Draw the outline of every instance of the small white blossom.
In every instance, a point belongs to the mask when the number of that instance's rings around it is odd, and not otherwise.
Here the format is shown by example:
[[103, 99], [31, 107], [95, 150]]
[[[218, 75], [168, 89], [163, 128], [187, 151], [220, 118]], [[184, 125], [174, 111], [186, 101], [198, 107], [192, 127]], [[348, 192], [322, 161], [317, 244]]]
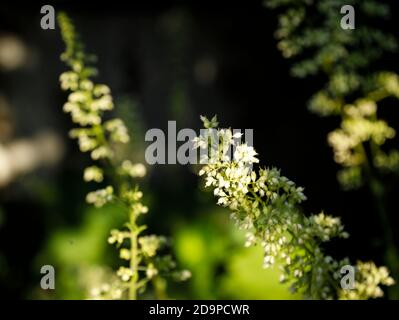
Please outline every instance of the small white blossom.
[[110, 185], [104, 189], [100, 189], [96, 191], [92, 192], [91, 192], [87, 195], [86, 199], [88, 203], [93, 204], [97, 207], [101, 207], [112, 200], [113, 198], [113, 189]]
[[117, 272], [117, 274], [121, 279], [121, 280], [125, 282], [129, 281], [132, 275], [133, 275], [133, 271], [130, 268], [120, 267]]
[[103, 176], [103, 171], [99, 168], [95, 166], [93, 166], [86, 168], [84, 171], [84, 180], [87, 182], [93, 181], [98, 182], [102, 182], [104, 177]]

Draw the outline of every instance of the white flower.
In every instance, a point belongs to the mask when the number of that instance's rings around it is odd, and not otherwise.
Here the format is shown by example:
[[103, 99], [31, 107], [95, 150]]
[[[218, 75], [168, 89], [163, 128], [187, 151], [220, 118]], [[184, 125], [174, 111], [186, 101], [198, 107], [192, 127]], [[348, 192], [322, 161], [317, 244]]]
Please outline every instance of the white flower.
[[109, 186], [104, 189], [100, 189], [96, 191], [92, 192], [91, 192], [87, 195], [86, 199], [88, 203], [93, 204], [97, 207], [101, 207], [112, 200], [113, 198], [113, 190], [112, 186]]
[[129, 281], [132, 275], [133, 275], [133, 271], [129, 268], [124, 267], [120, 267], [117, 272], [117, 274], [121, 279], [121, 280], [125, 282]]
[[113, 119], [104, 123], [104, 127], [110, 134], [111, 140], [115, 142], [126, 143], [130, 140], [127, 128], [126, 127], [121, 119]]
[[257, 163], [260, 161], [255, 157], [257, 154], [253, 147], [248, 146], [247, 144], [242, 144], [237, 146], [235, 151], [234, 154], [234, 160], [239, 163], [248, 164]]
[[161, 238], [154, 235], [150, 235], [152, 236], [146, 236], [139, 238], [139, 242], [141, 246], [142, 251], [146, 256], [151, 257], [155, 256], [157, 251], [159, 248], [162, 241], [162, 239]]
[[108, 243], [113, 244], [115, 243], [119, 245], [122, 244], [125, 238], [129, 237], [129, 234], [125, 232], [122, 232], [116, 229], [112, 229], [110, 233], [110, 237], [108, 239]]
[[110, 158], [112, 158], [113, 154], [112, 150], [109, 148], [105, 146], [100, 146], [92, 151], [91, 154], [92, 159], [95, 160]]
[[152, 263], [150, 263], [147, 267], [146, 271], [146, 275], [148, 279], [152, 279], [153, 278], [158, 274], [158, 270], [156, 269]]
[[131, 257], [130, 250], [126, 249], [127, 248], [122, 248], [120, 251], [120, 258], [126, 260], [130, 260]]
[[110, 88], [106, 85], [100, 84], [98, 84], [94, 86], [93, 92], [94, 96], [98, 97], [104, 95], [109, 95], [111, 93]]
[[98, 182], [102, 182], [103, 180], [103, 171], [99, 168], [95, 166], [93, 166], [86, 168], [84, 171], [84, 180], [87, 182], [93, 181]]
[[146, 167], [142, 164], [141, 163], [133, 164], [128, 160], [124, 160], [121, 167], [121, 173], [124, 174], [131, 176], [133, 178], [140, 178], [145, 176], [146, 174]]

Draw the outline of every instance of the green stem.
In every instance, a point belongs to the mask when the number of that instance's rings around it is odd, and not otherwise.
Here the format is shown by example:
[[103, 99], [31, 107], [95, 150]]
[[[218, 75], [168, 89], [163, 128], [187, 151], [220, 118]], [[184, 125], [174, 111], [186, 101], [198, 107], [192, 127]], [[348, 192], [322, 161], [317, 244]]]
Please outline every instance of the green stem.
[[153, 286], [154, 284], [155, 293], [157, 300], [167, 300], [168, 298], [166, 291], [166, 280], [160, 277], [156, 277], [152, 280]]
[[135, 231], [136, 221], [136, 215], [132, 212], [130, 215], [130, 235], [131, 245], [130, 256], [131, 254], [130, 261], [130, 267], [133, 273], [131, 279], [130, 278], [129, 299], [132, 300], [136, 300], [137, 298], [137, 293], [138, 285], [137, 287], [138, 273], [138, 234], [136, 230]]

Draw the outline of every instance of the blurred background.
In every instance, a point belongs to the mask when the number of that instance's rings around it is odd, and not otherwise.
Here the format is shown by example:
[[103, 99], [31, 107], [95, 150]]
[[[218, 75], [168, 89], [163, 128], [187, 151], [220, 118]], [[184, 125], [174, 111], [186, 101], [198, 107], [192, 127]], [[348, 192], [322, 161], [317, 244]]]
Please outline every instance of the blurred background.
[[[254, 145], [260, 155], [261, 165], [281, 167], [282, 174], [304, 187], [308, 199], [303, 206], [310, 213], [324, 212], [342, 217], [351, 238], [343, 243], [339, 241], [330, 244], [329, 250], [337, 257], [349, 256], [383, 264], [382, 237], [384, 231], [376, 221], [373, 204], [366, 188], [343, 193], [336, 180], [337, 165], [333, 161], [332, 152], [326, 141], [327, 134], [339, 125], [339, 119], [318, 117], [308, 111], [306, 105], [309, 98], [320, 86], [320, 78], [296, 79], [290, 76], [290, 62], [284, 59], [276, 47], [275, 32], [278, 15], [265, 7], [261, 1], [249, 1], [238, 5], [229, 2], [218, 5], [205, 1], [190, 4], [179, 1], [165, 1], [161, 4], [129, 5], [125, 3], [72, 5], [65, 2], [53, 3], [55, 9], [69, 13], [89, 52], [98, 55], [99, 82], [108, 84], [112, 89], [118, 115], [125, 120], [132, 134], [131, 158], [144, 162], [144, 133], [151, 128], [167, 129], [167, 120], [176, 120], [178, 128], [201, 128], [199, 115], [218, 115], [222, 126], [254, 130]], [[67, 96], [60, 90], [58, 78], [65, 68], [59, 57], [64, 48], [58, 30], [41, 30], [40, 25], [40, 4], [25, 6], [2, 2], [0, 6], [0, 295], [9, 298], [28, 299], [79, 299], [85, 297], [85, 290], [105, 277], [107, 271], [102, 266], [116, 266], [118, 258], [106, 241], [110, 229], [124, 222], [112, 206], [97, 210], [85, 204], [85, 194], [94, 187], [82, 181], [82, 172], [90, 161], [68, 137], [68, 130], [72, 127], [69, 117], [61, 111]], [[278, 281], [278, 270], [262, 270], [262, 251], [256, 248], [243, 248], [243, 235], [237, 231], [229, 220], [229, 212], [217, 207], [211, 193], [202, 191], [202, 184], [191, 167], [178, 165], [149, 166], [149, 174], [143, 182], [145, 201], [151, 210], [145, 221], [153, 232], [173, 236], [173, 249], [180, 266], [191, 269], [193, 278], [182, 284], [171, 285], [168, 292], [172, 298], [201, 299], [295, 299]], [[40, 267], [46, 264], [54, 265], [56, 272], [56, 290], [44, 291], [40, 288]], [[387, 202], [394, 231], [399, 226], [398, 203], [394, 196]], [[388, 106], [386, 117], [393, 128], [399, 128], [399, 114], [397, 105]], [[388, 55], [381, 63], [381, 68], [398, 71], [397, 58]], [[398, 36], [397, 25], [391, 22], [382, 27]], [[398, 21], [398, 5], [392, 1], [392, 21]]]

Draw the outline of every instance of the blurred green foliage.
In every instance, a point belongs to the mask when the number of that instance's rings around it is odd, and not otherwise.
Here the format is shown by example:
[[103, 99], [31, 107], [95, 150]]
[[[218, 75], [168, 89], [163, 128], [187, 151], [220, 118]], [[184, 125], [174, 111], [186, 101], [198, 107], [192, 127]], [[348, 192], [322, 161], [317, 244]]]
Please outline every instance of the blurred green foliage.
[[[124, 217], [118, 207], [114, 205], [109, 205], [98, 209], [96, 208], [86, 207], [82, 213], [82, 222], [78, 225], [62, 228], [56, 231], [50, 236], [46, 242], [47, 244], [42, 253], [37, 259], [36, 264], [38, 266], [45, 264], [53, 264], [57, 271], [56, 278], [56, 290], [51, 298], [64, 299], [82, 299], [87, 297], [87, 291], [92, 284], [82, 278], [82, 275], [88, 273], [93, 266], [112, 266], [116, 265], [117, 259], [117, 254], [109, 250], [109, 245], [106, 240], [108, 237], [110, 228], [116, 227], [124, 221]], [[36, 292], [42, 294], [41, 289]]]
[[[237, 230], [231, 223], [225, 210], [216, 209], [208, 209], [203, 218], [177, 223], [174, 235], [173, 247], [179, 264], [192, 272], [192, 278], [183, 285], [170, 286], [170, 298], [191, 299], [300, 299], [299, 295], [294, 295], [289, 292], [287, 285], [280, 285], [278, 278], [278, 269], [261, 269], [263, 253], [261, 247], [246, 248], [242, 246], [245, 238], [243, 233]], [[52, 293], [46, 293], [38, 288], [32, 293], [32, 298], [48, 299], [85, 299], [89, 289], [111, 275], [111, 267], [117, 265], [118, 257], [114, 252], [110, 252], [109, 247], [106, 241], [110, 227], [117, 227], [123, 220], [123, 216], [118, 216], [119, 210], [115, 206], [109, 205], [99, 209], [95, 209], [88, 207], [82, 213], [83, 219], [81, 225], [58, 229], [48, 240], [46, 248], [36, 260], [36, 266], [50, 263], [54, 265], [57, 271], [56, 276], [56, 290]]]
[[[287, 285], [281, 285], [278, 280], [279, 275], [276, 269], [261, 269], [263, 253], [261, 247], [246, 248], [242, 245], [245, 240], [244, 233], [236, 229], [230, 222], [226, 210], [216, 209], [209, 209], [208, 213], [204, 213], [203, 218], [184, 224], [180, 224], [175, 233], [175, 247], [177, 259], [181, 265], [188, 268], [192, 271], [193, 277], [188, 283], [188, 291], [191, 299], [297, 299], [300, 295], [294, 295], [289, 292]], [[181, 298], [187, 297], [187, 292], [181, 294]]]

